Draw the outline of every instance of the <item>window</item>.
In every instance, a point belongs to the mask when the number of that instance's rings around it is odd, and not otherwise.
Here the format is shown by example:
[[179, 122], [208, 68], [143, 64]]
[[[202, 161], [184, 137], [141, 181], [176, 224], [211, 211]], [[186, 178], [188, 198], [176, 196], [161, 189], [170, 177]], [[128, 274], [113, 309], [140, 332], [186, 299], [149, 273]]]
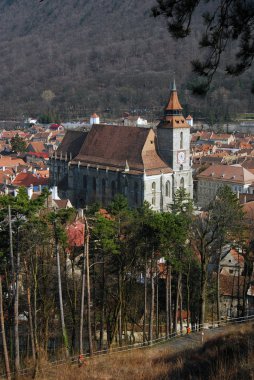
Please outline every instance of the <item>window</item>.
[[138, 204], [138, 189], [139, 191], [138, 187], [138, 183], [136, 181], [134, 184], [134, 200], [135, 204]]
[[180, 149], [183, 149], [183, 132], [180, 132]]
[[102, 202], [104, 203], [105, 202], [106, 188], [106, 183], [105, 179], [102, 179]]
[[96, 182], [96, 178], [93, 178], [93, 188], [94, 196], [96, 196], [97, 186]]
[[128, 195], [128, 182], [126, 178], [124, 184], [124, 189], [123, 193], [126, 198]]
[[112, 181], [111, 184], [111, 192], [112, 200], [115, 196], [116, 192], [116, 188], [115, 181]]
[[184, 188], [184, 178], [182, 177], [180, 181], [180, 187], [183, 188]]
[[86, 192], [87, 190], [87, 177], [85, 174], [83, 177], [83, 187]]
[[152, 205], [155, 205], [156, 203], [156, 184], [154, 181], [152, 184]]
[[165, 194], [168, 198], [169, 197], [171, 196], [170, 181], [167, 181], [166, 184]]

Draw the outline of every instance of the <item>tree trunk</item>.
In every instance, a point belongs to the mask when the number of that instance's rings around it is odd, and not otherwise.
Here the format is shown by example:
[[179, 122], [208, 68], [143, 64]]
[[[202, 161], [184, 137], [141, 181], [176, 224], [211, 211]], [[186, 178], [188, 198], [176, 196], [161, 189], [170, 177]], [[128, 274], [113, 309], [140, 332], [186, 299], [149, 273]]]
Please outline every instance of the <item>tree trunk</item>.
[[102, 271], [102, 286], [101, 290], [102, 294], [101, 303], [101, 307], [100, 326], [100, 340], [99, 345], [101, 351], [103, 348], [103, 341], [104, 329], [105, 311], [105, 304], [104, 306], [105, 300], [105, 269], [104, 256], [103, 254]]
[[170, 264], [168, 270], [169, 270], [168, 274], [169, 280], [168, 278], [169, 284], [169, 290], [168, 288], [169, 296], [168, 306], [169, 308], [169, 333], [171, 336], [172, 332], [172, 277], [171, 272], [172, 274], [172, 268]]
[[118, 322], [118, 326], [119, 344], [120, 348], [122, 345], [122, 330], [123, 332], [122, 323], [122, 308], [123, 302], [122, 295], [123, 297], [122, 284], [122, 277], [121, 270], [119, 270], [118, 277], [118, 288], [119, 306]]
[[151, 344], [153, 339], [153, 330], [154, 312], [154, 299], [155, 295], [154, 276], [154, 252], [152, 253], [151, 264], [150, 276], [151, 280], [151, 294], [150, 305], [150, 309], [149, 328], [149, 334], [148, 341], [149, 339], [149, 344]]
[[31, 287], [27, 286], [27, 301], [28, 305], [29, 323], [29, 327], [31, 340], [32, 356], [35, 363], [36, 358], [35, 343], [34, 336], [33, 323], [32, 316], [31, 299], [30, 288]]
[[220, 301], [220, 265], [222, 252], [222, 248], [220, 245], [220, 250], [217, 265], [216, 283], [216, 301], [217, 315], [217, 319], [219, 325], [221, 318]]
[[88, 302], [87, 309], [87, 316], [88, 330], [89, 350], [90, 356], [94, 355], [93, 354], [93, 346], [92, 337], [91, 318], [91, 299], [90, 280], [90, 273], [89, 254], [89, 228], [88, 223], [86, 218], [85, 216], [86, 236], [86, 266], [87, 294], [87, 304]]
[[189, 284], [190, 276], [190, 272], [191, 266], [189, 261], [187, 276], [186, 279], [186, 283], [187, 299], [187, 328], [189, 328], [190, 320], [190, 282]]
[[14, 330], [15, 350], [15, 362], [14, 360], [15, 366], [15, 378], [17, 379], [19, 378], [20, 366], [20, 361], [19, 340], [19, 278], [20, 262], [19, 241], [19, 228], [18, 226], [17, 233], [17, 253], [16, 274], [15, 288], [14, 307]]
[[54, 223], [55, 233], [55, 253], [57, 261], [57, 267], [58, 285], [59, 303], [62, 332], [66, 354], [67, 358], [69, 356], [68, 343], [68, 338], [66, 329], [65, 324], [64, 314], [63, 303], [62, 291], [61, 274], [61, 267], [59, 250], [57, 233], [56, 232], [56, 226]]
[[[156, 339], [158, 339], [159, 335], [159, 275], [158, 270], [156, 270]], [[156, 264], [156, 269], [157, 269], [157, 265]]]
[[217, 271], [216, 276], [216, 305], [217, 313], [217, 317], [218, 325], [220, 322], [220, 304], [220, 271], [219, 273], [220, 268], [220, 264], [218, 263]]
[[207, 278], [207, 266], [206, 264], [202, 262], [201, 265], [201, 277], [200, 290], [199, 309], [199, 329], [201, 330], [204, 328], [205, 316], [206, 296]]
[[2, 339], [4, 355], [5, 366], [6, 372], [6, 376], [7, 380], [11, 380], [10, 370], [9, 359], [8, 351], [7, 346], [5, 331], [4, 315], [3, 306], [3, 302], [2, 283], [2, 278], [0, 275], [0, 317], [1, 323]]
[[147, 256], [145, 253], [145, 265], [144, 282], [144, 309], [143, 326], [143, 342], [144, 344], [147, 339], [146, 332], [146, 325], [147, 317], [146, 319], [147, 313]]
[[176, 290], [175, 301], [174, 319], [174, 332], [177, 333], [178, 321], [178, 314], [179, 304], [179, 300], [180, 284], [179, 284], [181, 280], [180, 273], [178, 273], [177, 278]]
[[179, 275], [180, 279], [179, 280], [179, 302], [180, 318], [180, 331], [182, 335], [183, 332], [183, 326], [182, 309], [182, 272], [180, 272]]
[[166, 278], [165, 284], [166, 290], [166, 339], [170, 338], [169, 337], [169, 305], [169, 266], [167, 263]]
[[12, 228], [11, 210], [11, 208], [9, 204], [8, 206], [8, 210], [9, 228], [9, 238], [10, 250], [11, 268], [11, 277], [12, 275], [11, 283], [13, 287], [14, 277], [14, 263], [13, 246]]
[[85, 276], [86, 256], [86, 236], [84, 241], [85, 241], [84, 245], [82, 261], [82, 279], [81, 294], [80, 313], [80, 322], [79, 341], [79, 350], [80, 354], [83, 354], [84, 349], [83, 348], [83, 336], [84, 316], [84, 306], [85, 286]]

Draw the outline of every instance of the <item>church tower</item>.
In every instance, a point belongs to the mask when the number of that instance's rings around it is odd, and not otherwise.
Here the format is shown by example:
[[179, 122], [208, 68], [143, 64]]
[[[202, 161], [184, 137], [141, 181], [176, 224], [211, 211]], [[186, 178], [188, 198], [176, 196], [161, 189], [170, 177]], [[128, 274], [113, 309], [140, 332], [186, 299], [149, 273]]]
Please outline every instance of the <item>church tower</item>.
[[164, 114], [157, 128], [157, 138], [158, 148], [160, 155], [168, 164], [173, 170], [173, 194], [180, 187], [184, 187], [191, 196], [193, 195], [193, 187], [192, 172], [190, 158], [190, 126], [185, 119], [182, 113], [182, 108], [178, 98], [175, 81], [174, 81], [169, 100], [164, 110]]

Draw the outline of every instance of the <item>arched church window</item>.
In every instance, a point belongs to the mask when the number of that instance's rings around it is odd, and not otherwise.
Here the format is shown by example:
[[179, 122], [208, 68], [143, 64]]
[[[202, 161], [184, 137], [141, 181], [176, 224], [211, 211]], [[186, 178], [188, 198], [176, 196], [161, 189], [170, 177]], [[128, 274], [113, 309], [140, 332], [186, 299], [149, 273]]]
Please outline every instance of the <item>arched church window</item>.
[[106, 201], [105, 200], [106, 190], [106, 183], [105, 179], [102, 179], [102, 202]]
[[165, 191], [166, 189], [165, 194], [168, 198], [169, 197], [171, 196], [170, 181], [167, 181], [166, 183], [166, 187]]
[[128, 195], [128, 182], [126, 178], [125, 177], [124, 186], [124, 192], [123, 192], [125, 197], [129, 196]]
[[112, 200], [115, 196], [116, 192], [116, 186], [115, 181], [112, 181], [111, 184], [111, 190]]
[[180, 149], [183, 149], [183, 132], [180, 132]]
[[93, 191], [95, 197], [97, 191], [97, 187], [96, 178], [93, 178]]
[[86, 192], [87, 189], [87, 177], [85, 174], [83, 177], [83, 187]]
[[183, 188], [184, 188], [184, 178], [182, 177], [180, 181], [180, 187]]
[[136, 181], [134, 184], [134, 200], [135, 204], [138, 204], [138, 189], [139, 191], [138, 187], [138, 183]]
[[155, 205], [156, 203], [156, 184], [154, 181], [152, 184], [152, 205]]

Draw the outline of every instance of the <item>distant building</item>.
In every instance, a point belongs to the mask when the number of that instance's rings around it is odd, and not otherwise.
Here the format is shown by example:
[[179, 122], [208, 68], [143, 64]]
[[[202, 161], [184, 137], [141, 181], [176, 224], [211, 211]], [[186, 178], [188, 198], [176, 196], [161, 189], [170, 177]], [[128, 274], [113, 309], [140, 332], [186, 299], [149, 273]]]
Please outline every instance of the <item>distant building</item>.
[[187, 123], [191, 126], [189, 127], [193, 127], [193, 119], [191, 115], [188, 115], [186, 118]]
[[100, 120], [99, 116], [95, 113], [93, 113], [90, 117], [90, 125], [96, 124], [100, 124]]
[[234, 193], [247, 193], [245, 194], [253, 193], [254, 187], [253, 188], [254, 180], [254, 174], [249, 171], [238, 164], [234, 165], [212, 165], [197, 175], [197, 202], [199, 206], [203, 207], [207, 206], [209, 202], [213, 200], [219, 187], [224, 185], [228, 185]]
[[123, 125], [128, 126], [144, 126], [148, 125], [148, 123], [146, 119], [144, 119], [139, 116], [130, 116], [130, 115], [128, 116], [123, 118]]

